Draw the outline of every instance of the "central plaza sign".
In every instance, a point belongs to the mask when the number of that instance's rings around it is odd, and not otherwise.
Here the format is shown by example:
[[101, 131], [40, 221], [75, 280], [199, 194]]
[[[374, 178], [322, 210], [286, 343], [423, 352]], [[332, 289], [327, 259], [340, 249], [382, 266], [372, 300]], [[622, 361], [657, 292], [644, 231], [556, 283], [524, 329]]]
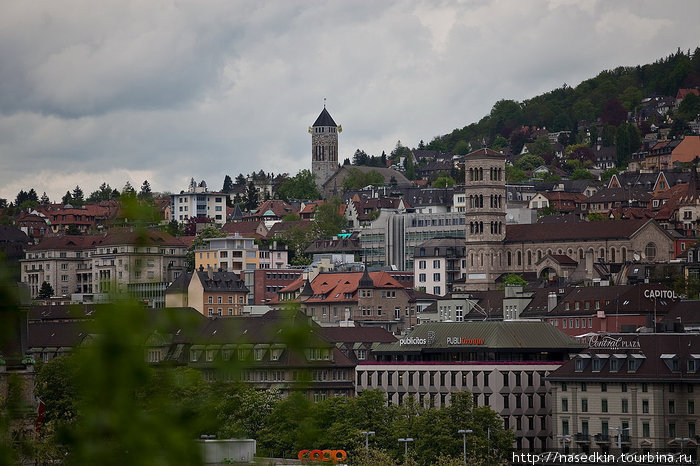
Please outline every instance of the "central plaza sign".
[[589, 338], [589, 348], [617, 350], [628, 349], [640, 349], [640, 343], [638, 339], [623, 339], [623, 337], [617, 337], [594, 335]]

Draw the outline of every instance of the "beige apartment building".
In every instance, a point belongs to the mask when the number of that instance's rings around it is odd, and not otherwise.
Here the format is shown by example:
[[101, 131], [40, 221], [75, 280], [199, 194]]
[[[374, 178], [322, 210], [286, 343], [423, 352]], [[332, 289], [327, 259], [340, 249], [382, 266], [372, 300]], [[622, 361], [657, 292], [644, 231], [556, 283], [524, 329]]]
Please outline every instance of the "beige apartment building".
[[700, 421], [700, 334], [686, 334], [650, 333], [646, 334], [600, 334], [590, 337], [587, 349], [548, 376], [547, 381], [551, 385], [553, 434], [561, 447], [580, 452], [617, 452], [624, 451], [647, 452], [666, 450], [696, 454]]
[[124, 228], [110, 230], [100, 235], [50, 237], [28, 249], [22, 263], [22, 281], [28, 284], [32, 297], [36, 297], [44, 280], [51, 285], [56, 295], [83, 295], [104, 294], [112, 292], [127, 292], [153, 307], [163, 307], [165, 300], [165, 288], [177, 278], [185, 269], [186, 244], [166, 233], [154, 230], [139, 231]]

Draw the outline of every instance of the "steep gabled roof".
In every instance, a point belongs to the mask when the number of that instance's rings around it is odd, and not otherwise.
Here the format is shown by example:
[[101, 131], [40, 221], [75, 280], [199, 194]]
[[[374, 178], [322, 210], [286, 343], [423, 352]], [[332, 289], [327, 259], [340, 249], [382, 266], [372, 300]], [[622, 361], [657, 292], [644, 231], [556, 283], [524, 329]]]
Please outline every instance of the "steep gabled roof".
[[202, 285], [205, 292], [216, 293], [248, 293], [248, 289], [238, 275], [233, 272], [212, 272], [201, 270], [199, 270], [194, 273], [196, 273]]
[[324, 108], [312, 126], [314, 127], [325, 126], [337, 127], [337, 125], [334, 121], [325, 107]]

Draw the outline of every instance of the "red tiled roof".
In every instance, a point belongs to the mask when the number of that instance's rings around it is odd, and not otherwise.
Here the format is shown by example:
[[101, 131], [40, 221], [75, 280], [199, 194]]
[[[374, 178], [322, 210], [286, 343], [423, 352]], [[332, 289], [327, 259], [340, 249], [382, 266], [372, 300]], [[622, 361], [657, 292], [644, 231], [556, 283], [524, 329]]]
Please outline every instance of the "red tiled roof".
[[288, 214], [295, 212], [291, 205], [284, 201], [280, 200], [268, 200], [259, 205], [255, 212], [255, 213], [244, 216], [245, 219], [249, 221], [254, 219], [258, 219], [265, 215], [270, 210], [276, 218], [282, 218]]
[[103, 246], [106, 245], [131, 244], [143, 243], [145, 245], [150, 245], [152, 244], [166, 246], [184, 246], [185, 244], [181, 239], [174, 237], [168, 233], [156, 230], [132, 230], [128, 228], [119, 228], [109, 230], [104, 234], [99, 236], [98, 244]]
[[69, 250], [80, 249], [84, 249], [92, 247], [98, 242], [101, 237], [100, 235], [88, 235], [84, 236], [76, 235], [66, 235], [62, 236], [44, 237], [39, 244], [29, 247], [28, 250], [58, 250], [65, 249]]
[[[238, 233], [241, 237], [256, 238], [263, 239], [265, 236], [257, 232], [261, 225], [259, 222], [228, 222], [222, 227], [221, 231], [227, 234], [234, 234]], [[262, 228], [266, 233], [267, 231], [263, 223]]]
[[[356, 301], [359, 282], [363, 275], [363, 272], [340, 272], [338, 273], [323, 273], [318, 275], [311, 283], [311, 287], [313, 291], [313, 296], [304, 301], [309, 303], [318, 302], [339, 302]], [[402, 285], [385, 271], [369, 272], [375, 288], [386, 289], [404, 289]], [[295, 291], [303, 286], [304, 281], [301, 276], [284, 288], [278, 291], [282, 293]], [[349, 292], [352, 296], [348, 298], [344, 297]]]

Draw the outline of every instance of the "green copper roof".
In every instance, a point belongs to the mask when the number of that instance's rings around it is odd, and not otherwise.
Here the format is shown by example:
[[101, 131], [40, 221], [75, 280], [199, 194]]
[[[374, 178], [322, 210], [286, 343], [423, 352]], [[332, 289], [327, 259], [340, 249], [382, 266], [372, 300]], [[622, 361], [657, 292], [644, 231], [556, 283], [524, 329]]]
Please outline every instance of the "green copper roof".
[[461, 349], [470, 347], [479, 348], [502, 349], [570, 349], [577, 350], [585, 346], [546, 322], [536, 321], [486, 321], [484, 322], [448, 322], [426, 323], [419, 326], [408, 335], [393, 343], [378, 345], [375, 351], [379, 352], [408, 351], [419, 351], [423, 349]]

